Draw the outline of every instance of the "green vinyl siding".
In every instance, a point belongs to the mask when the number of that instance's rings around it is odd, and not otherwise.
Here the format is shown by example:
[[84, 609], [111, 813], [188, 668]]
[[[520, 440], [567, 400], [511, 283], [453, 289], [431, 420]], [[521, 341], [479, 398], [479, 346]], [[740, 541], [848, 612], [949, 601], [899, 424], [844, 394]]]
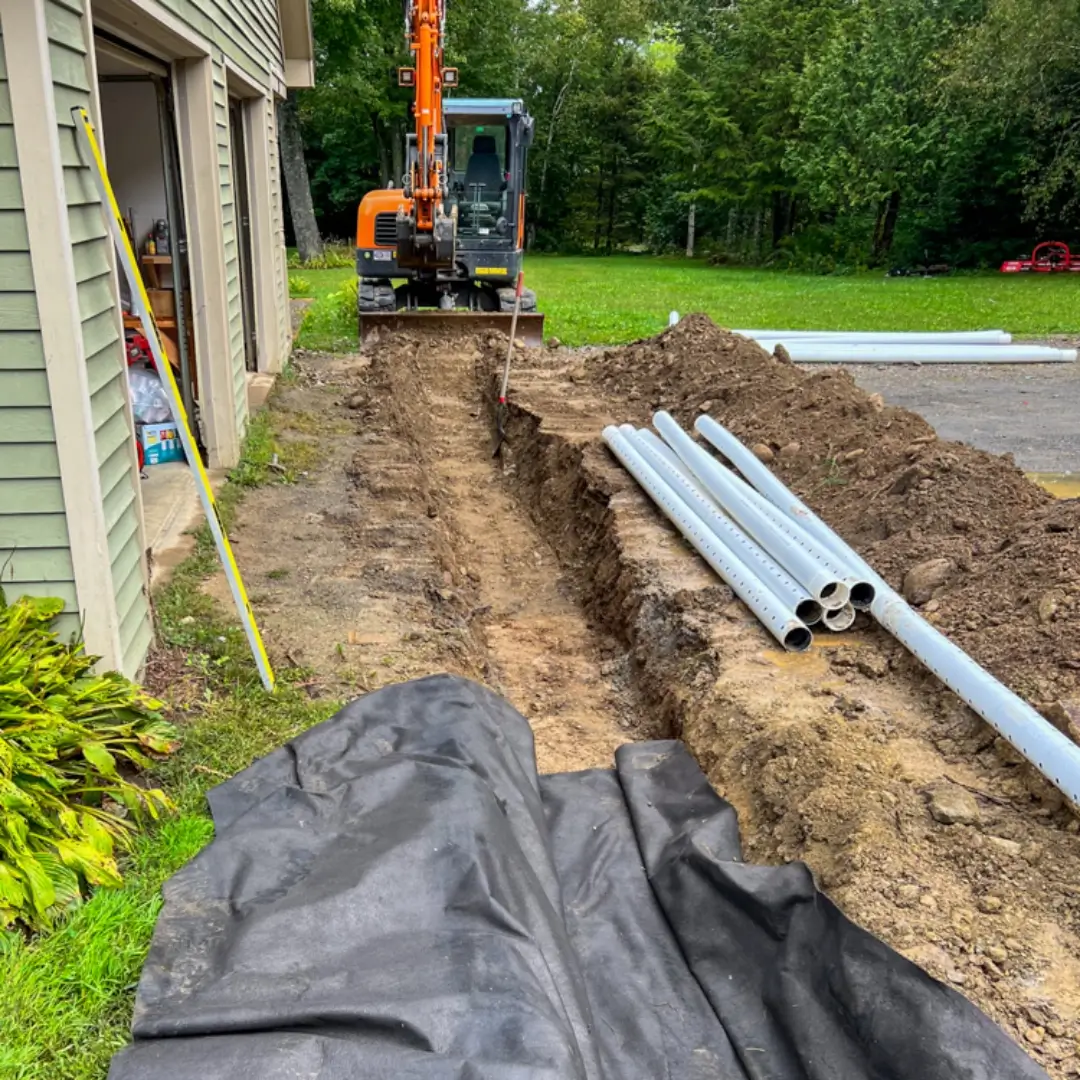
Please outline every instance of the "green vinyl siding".
[[6, 514], [15, 515], [55, 513], [64, 513], [65, 509], [60, 478], [10, 479], [0, 478], [0, 505]]
[[7, 407], [41, 406], [46, 408], [50, 406], [48, 381], [44, 370], [0, 370], [0, 401]]
[[[86, 59], [85, 0], [45, 0], [46, 19], [65, 196], [67, 205], [92, 421], [109, 549], [138, 543], [137, 502], [138, 479], [129, 445], [133, 437], [126, 409], [126, 364], [120, 331], [118, 303], [110, 261], [110, 244], [94, 183], [77, 145], [71, 108], [90, 106], [89, 75]], [[112, 577], [119, 621], [145, 628], [130, 637], [129, 644], [138, 638], [139, 648], [123, 650], [123, 670], [131, 676], [140, 668], [149, 638], [149, 610], [139, 558], [137, 579], [133, 585], [128, 565], [123, 580]]]
[[40, 333], [36, 294], [23, 203], [2, 33], [0, 29], [0, 329], [0, 586], [9, 600], [21, 595], [54, 596], [65, 600], [65, 611], [54, 625], [65, 639], [78, 632], [80, 623], [51, 412], [51, 400]]
[[223, 234], [226, 276], [226, 292], [229, 332], [229, 355], [234, 391], [234, 402], [238, 436], [243, 437], [247, 422], [246, 371], [244, 344], [243, 309], [240, 290], [240, 266], [238, 250], [239, 237], [232, 170], [232, 151], [231, 147], [227, 89], [224, 68], [215, 63], [214, 72], [214, 105], [219, 177], [223, 216]]
[[267, 85], [267, 73], [271, 66], [282, 69], [283, 61], [276, 0], [162, 0], [162, 5], [222, 51], [227, 58], [258, 85]]
[[[20, 208], [16, 210], [0, 209], [0, 251], [28, 251], [29, 243], [26, 228], [25, 218]], [[10, 174], [6, 168], [0, 168], [0, 177], [6, 177]]]
[[[274, 269], [275, 296], [281, 298], [287, 297], [285, 257], [284, 211], [281, 189], [281, 172], [278, 166], [279, 158], [276, 105], [272, 104], [268, 118], [269, 142], [271, 218], [275, 248]], [[287, 355], [291, 337], [289, 304], [280, 302], [276, 305], [278, 338], [283, 355]]]

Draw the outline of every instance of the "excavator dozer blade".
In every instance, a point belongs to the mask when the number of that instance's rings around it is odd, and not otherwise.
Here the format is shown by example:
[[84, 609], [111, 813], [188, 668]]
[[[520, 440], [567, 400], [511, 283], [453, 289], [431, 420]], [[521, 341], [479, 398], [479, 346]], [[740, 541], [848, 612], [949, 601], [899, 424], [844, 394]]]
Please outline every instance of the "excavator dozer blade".
[[[494, 330], [509, 336], [513, 315], [508, 312], [485, 312], [422, 310], [379, 313], [364, 313], [359, 316], [360, 337], [362, 342], [367, 340], [373, 332], [423, 330], [445, 331], [473, 334]], [[519, 313], [516, 336], [531, 347], [543, 346], [544, 316], [541, 312]]]

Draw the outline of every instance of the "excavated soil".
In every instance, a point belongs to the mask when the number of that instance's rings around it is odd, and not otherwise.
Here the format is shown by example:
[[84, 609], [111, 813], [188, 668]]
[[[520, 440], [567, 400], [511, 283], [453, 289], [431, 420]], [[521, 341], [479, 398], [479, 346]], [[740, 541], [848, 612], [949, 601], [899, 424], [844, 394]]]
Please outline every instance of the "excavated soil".
[[393, 337], [350, 357], [300, 356], [300, 382], [279, 392], [272, 406], [281, 430], [327, 431], [325, 458], [302, 484], [258, 489], [239, 510], [237, 554], [276, 663], [310, 666], [319, 691], [350, 695], [430, 671], [451, 670], [488, 682], [531, 718], [544, 771], [609, 765], [613, 748], [626, 739], [681, 736], [740, 814], [747, 858], [765, 862], [803, 858], [847, 914], [981, 1005], [1057, 1077], [1080, 1075], [1080, 823], [1063, 801], [975, 716], [868, 621], [845, 635], [821, 635], [808, 655], [785, 654], [674, 533], [604, 448], [599, 436], [606, 422], [643, 421], [660, 405], [686, 421], [706, 410], [763, 450], [779, 473], [897, 586], [918, 563], [947, 557], [949, 569], [922, 609], [997, 674], [1067, 727], [1078, 675], [1069, 635], [1076, 616], [1077, 506], [1053, 502], [1005, 460], [937, 440], [923, 420], [867, 396], [843, 373], [807, 375], [697, 317], [648, 342], [604, 351], [523, 350], [515, 360], [507, 444], [498, 460], [491, 457], [491, 384], [505, 341]]

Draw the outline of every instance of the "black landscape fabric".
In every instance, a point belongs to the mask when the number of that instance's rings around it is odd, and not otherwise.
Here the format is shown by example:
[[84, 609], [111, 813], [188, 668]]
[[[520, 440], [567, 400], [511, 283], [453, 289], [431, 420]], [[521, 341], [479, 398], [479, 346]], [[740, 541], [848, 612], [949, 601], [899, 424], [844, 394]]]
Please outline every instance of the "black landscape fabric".
[[166, 884], [164, 906], [138, 988], [132, 1045], [115, 1056], [109, 1080], [362, 1080], [388, 1078], [435, 1080], [714, 1080], [980, 1080], [1047, 1076], [978, 1009], [842, 916], [801, 864], [759, 866], [742, 863], [736, 814], [713, 790], [687, 750], [675, 740], [620, 748], [613, 768], [538, 778], [530, 726], [506, 701], [466, 679], [437, 676], [385, 689], [356, 701], [210, 793], [217, 839]]

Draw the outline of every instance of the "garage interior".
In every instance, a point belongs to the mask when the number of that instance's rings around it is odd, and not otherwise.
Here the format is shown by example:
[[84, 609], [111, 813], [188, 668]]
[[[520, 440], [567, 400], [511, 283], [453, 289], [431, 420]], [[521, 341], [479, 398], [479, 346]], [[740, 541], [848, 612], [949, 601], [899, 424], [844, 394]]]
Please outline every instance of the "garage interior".
[[[100, 100], [100, 134], [110, 179], [142, 272], [162, 342], [205, 463], [204, 430], [201, 425], [200, 394], [184, 198], [169, 64], [103, 30], [95, 29], [95, 52]], [[146, 464], [142, 471], [141, 489], [145, 543], [151, 554], [151, 576], [182, 557], [188, 545], [186, 534], [201, 510], [189, 465], [182, 460]], [[256, 364], [250, 272], [250, 237], [242, 229], [240, 247], [245, 350], [248, 372], [249, 398], [262, 387], [252, 386]], [[119, 282], [128, 363], [150, 362], [141, 321], [132, 314], [128, 287], [121, 272]], [[230, 130], [241, 213], [246, 217], [246, 170], [243, 158], [243, 130], [239, 120], [239, 102], [234, 105]]]

